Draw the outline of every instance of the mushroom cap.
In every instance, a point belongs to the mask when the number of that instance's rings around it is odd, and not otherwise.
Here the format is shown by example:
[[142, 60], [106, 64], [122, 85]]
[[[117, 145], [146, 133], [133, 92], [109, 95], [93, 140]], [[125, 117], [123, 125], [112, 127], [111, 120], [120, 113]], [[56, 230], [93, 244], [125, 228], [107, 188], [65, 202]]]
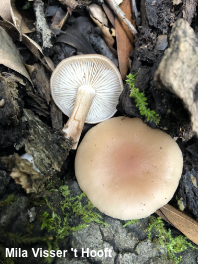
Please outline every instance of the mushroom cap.
[[124, 220], [144, 218], [155, 212], [158, 209], [168, 203], [176, 190], [182, 173], [183, 161], [182, 153], [176, 142], [166, 133], [158, 129], [152, 129], [145, 124], [138, 118], [114, 117], [99, 124], [88, 131], [78, 148], [75, 161], [75, 169], [76, 177], [80, 187], [85, 193], [93, 204], [96, 207], [102, 212], [112, 217]]
[[118, 102], [119, 97], [123, 89], [123, 84], [122, 79], [119, 72], [114, 63], [104, 56], [96, 54], [89, 55], [81, 55], [73, 56], [62, 61], [56, 68], [53, 73], [51, 77], [51, 93], [54, 100], [57, 105], [60, 109], [65, 115], [70, 116], [72, 112], [74, 106], [75, 100], [79, 87], [83, 85], [88, 85], [92, 87], [96, 93], [86, 119], [86, 123], [97, 123], [105, 120], [111, 117], [115, 114], [116, 110], [116, 106]]

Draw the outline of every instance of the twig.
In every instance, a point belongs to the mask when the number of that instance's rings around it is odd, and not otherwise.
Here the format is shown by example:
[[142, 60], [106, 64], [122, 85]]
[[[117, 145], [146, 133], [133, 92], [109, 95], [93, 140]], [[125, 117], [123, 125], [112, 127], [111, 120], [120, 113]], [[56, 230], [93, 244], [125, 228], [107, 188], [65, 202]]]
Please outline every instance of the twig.
[[43, 4], [42, 0], [35, 0], [34, 5], [34, 9], [36, 17], [36, 27], [37, 31], [41, 33], [42, 37], [43, 45], [43, 47], [42, 47], [44, 55], [48, 56], [52, 47], [52, 39], [54, 38], [54, 34], [53, 33], [49, 28], [45, 18], [44, 9], [44, 2]]
[[125, 23], [125, 24], [129, 29], [132, 33], [134, 35], [138, 34], [137, 33], [137, 31], [131, 23], [125, 16], [125, 15], [118, 5], [116, 3], [114, 0], [105, 0], [111, 8], [116, 15], [117, 15], [119, 19]]
[[132, 11], [136, 19], [138, 18], [138, 13], [137, 9], [136, 0], [133, 0], [131, 1], [132, 5]]

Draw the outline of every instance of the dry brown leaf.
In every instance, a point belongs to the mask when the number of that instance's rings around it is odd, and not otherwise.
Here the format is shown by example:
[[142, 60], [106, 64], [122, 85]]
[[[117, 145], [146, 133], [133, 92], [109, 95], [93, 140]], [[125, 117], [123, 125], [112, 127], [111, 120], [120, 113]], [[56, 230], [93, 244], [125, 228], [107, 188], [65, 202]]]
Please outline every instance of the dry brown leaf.
[[102, 4], [102, 6], [109, 20], [114, 28], [115, 28], [115, 16], [111, 9], [106, 4]]
[[5, 20], [12, 22], [12, 18], [10, 8], [10, 0], [4, 0], [1, 2], [0, 9], [0, 16]]
[[95, 4], [91, 4], [89, 7], [90, 16], [95, 23], [102, 31], [103, 37], [108, 47], [115, 56], [117, 56], [117, 52], [116, 51], [113, 47], [115, 41], [114, 40], [110, 32], [110, 28], [108, 26], [108, 20], [105, 13], [104, 12], [101, 7]]
[[187, 237], [193, 242], [198, 245], [198, 224], [196, 221], [185, 214], [176, 209], [172, 206], [168, 204], [156, 211], [157, 214], [163, 218], [161, 219], [163, 219], [170, 223], [179, 230]]
[[21, 56], [18, 50], [15, 46], [12, 40], [5, 30], [1, 27], [0, 28], [0, 64], [1, 64], [19, 73], [25, 77], [31, 82], [31, 80], [27, 71], [21, 58]]
[[[133, 37], [131, 32], [127, 26], [116, 17], [115, 20], [116, 37], [117, 43], [117, 51], [118, 55], [119, 67], [122, 78], [123, 79], [125, 79], [129, 66], [129, 55], [134, 48], [133, 47]], [[131, 1], [129, 0], [125, 0], [119, 5], [120, 9], [124, 12], [127, 19], [132, 23], [131, 16]]]
[[[29, 49], [42, 63], [49, 71], [53, 71], [54, 70], [54, 66], [53, 63], [49, 57], [46, 57], [43, 55], [41, 47], [34, 41], [26, 35], [24, 34], [22, 34], [22, 41]], [[13, 24], [7, 21], [0, 21], [0, 26], [2, 27], [13, 36], [15, 35], [18, 39], [20, 37], [20, 33], [17, 30]]]
[[34, 28], [32, 23], [31, 28], [28, 27], [25, 22], [24, 19], [21, 15], [16, 8], [15, 4], [16, 0], [10, 0], [10, 9], [12, 17], [13, 23], [14, 21], [15, 26], [19, 32], [24, 33], [30, 33], [34, 31], [35, 30]]

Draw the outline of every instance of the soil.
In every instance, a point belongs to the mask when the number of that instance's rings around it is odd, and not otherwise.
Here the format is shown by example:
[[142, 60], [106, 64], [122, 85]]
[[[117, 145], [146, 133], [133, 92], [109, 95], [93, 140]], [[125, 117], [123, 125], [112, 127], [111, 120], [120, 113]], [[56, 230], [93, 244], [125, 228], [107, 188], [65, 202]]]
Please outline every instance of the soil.
[[[70, 150], [73, 140], [65, 140], [61, 129], [68, 118], [58, 108], [53, 101], [50, 94], [50, 79], [51, 73], [50, 66], [46, 67], [45, 56], [49, 56], [55, 66], [62, 60], [70, 56], [85, 53], [100, 53], [110, 58], [117, 65], [118, 60], [107, 47], [102, 37], [101, 31], [91, 20], [86, 7], [92, 2], [102, 5], [102, 1], [71, 1], [76, 7], [62, 29], [50, 30], [51, 19], [59, 9], [64, 15], [68, 10], [63, 1], [53, 0], [46, 1], [34, 0], [25, 12], [30, 12], [32, 19], [36, 19], [34, 13], [39, 9], [40, 20], [37, 19], [36, 30], [28, 36], [43, 47], [42, 54], [35, 56], [25, 44], [19, 40], [15, 30], [7, 24], [1, 21], [0, 25], [10, 34], [25, 64], [29, 65], [29, 72], [32, 83], [19, 73], [5, 65], [0, 65], [0, 219], [0, 263], [27, 263], [26, 257], [5, 258], [5, 248], [20, 248], [28, 253], [28, 263], [79, 263], [114, 263], [118, 264], [131, 263], [141, 264], [174, 263], [174, 260], [170, 259], [166, 248], [154, 242], [158, 234], [153, 232], [151, 241], [147, 239], [149, 223], [149, 218], [141, 219], [136, 223], [124, 228], [125, 222], [105, 216], [96, 209], [92, 211], [100, 216], [103, 223], [91, 219], [85, 228], [72, 233], [72, 229], [84, 224], [82, 211], [79, 215], [73, 211], [73, 207], [63, 208], [64, 195], [59, 187], [68, 186], [71, 196], [75, 199], [82, 193], [76, 181], [74, 169], [75, 150]], [[131, 117], [139, 117], [153, 129], [158, 128], [169, 134], [176, 140], [182, 151], [184, 159], [183, 173], [177, 190], [170, 204], [179, 209], [178, 200], [183, 203], [184, 212], [198, 222], [198, 189], [196, 185], [198, 181], [198, 154], [197, 150], [198, 140], [192, 126], [192, 110], [185, 100], [172, 91], [172, 83], [164, 84], [162, 70], [157, 78], [155, 74], [166, 55], [166, 50], [172, 46], [170, 38], [173, 26], [183, 17], [194, 31], [195, 37], [198, 31], [196, 1], [148, 0], [137, 1], [138, 16], [135, 21], [138, 32], [134, 39], [134, 49], [130, 55], [130, 73], [134, 74], [138, 72], [135, 83], [136, 87], [145, 94], [149, 107], [157, 112], [161, 116], [160, 123], [156, 126], [154, 122], [148, 122], [140, 113], [134, 100], [129, 97], [130, 91], [128, 86], [124, 80], [124, 89], [119, 100], [116, 116], [123, 115]], [[58, 250], [69, 249], [66, 258], [56, 258], [33, 257], [32, 248], [45, 250], [50, 249]], [[98, 257], [75, 255], [72, 248], [81, 252], [83, 247], [98, 251], [107, 248], [112, 250], [112, 257]], [[183, 257], [180, 263], [187, 263], [196, 264], [198, 257], [198, 249], [192, 250], [188, 245], [185, 251], [176, 256]], [[24, 190], [10, 175], [14, 168], [18, 178], [26, 176], [28, 184]], [[20, 156], [26, 152], [34, 157], [34, 164], [40, 172], [35, 173], [33, 166], [23, 161]], [[68, 220], [68, 234], [63, 237], [59, 236], [65, 220]], [[181, 233], [165, 222], [165, 228], [170, 228], [174, 238]], [[26, 1], [16, 1], [17, 10], [21, 12]], [[80, 140], [93, 125], [85, 125]], [[194, 88], [194, 102], [197, 103], [197, 84]], [[88, 202], [84, 197], [80, 203], [87, 208]], [[64, 33], [68, 28], [71, 34], [70, 38]], [[35, 191], [28, 194], [24, 191], [30, 188]], [[186, 51], [186, 58], [192, 56]], [[198, 54], [196, 48], [194, 57]], [[193, 45], [198, 46], [196, 40]], [[194, 83], [192, 77], [190, 82]], [[177, 26], [175, 30], [177, 36]], [[103, 224], [107, 223], [108, 227]]]

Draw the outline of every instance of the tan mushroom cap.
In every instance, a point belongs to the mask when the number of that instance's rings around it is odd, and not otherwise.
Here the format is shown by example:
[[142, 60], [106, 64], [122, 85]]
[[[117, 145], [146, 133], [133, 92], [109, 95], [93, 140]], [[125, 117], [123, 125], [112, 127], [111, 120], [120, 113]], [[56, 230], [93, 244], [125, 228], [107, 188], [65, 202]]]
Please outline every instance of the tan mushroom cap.
[[155, 212], [158, 209], [168, 203], [176, 190], [182, 173], [183, 161], [182, 153], [176, 142], [166, 133], [158, 129], [152, 129], [145, 124], [138, 118], [115, 117], [105, 121], [92, 128], [85, 136], [78, 148], [75, 163], [75, 172], [80, 187], [85, 193], [93, 204], [96, 207], [102, 212], [112, 217], [124, 220], [144, 218]]

